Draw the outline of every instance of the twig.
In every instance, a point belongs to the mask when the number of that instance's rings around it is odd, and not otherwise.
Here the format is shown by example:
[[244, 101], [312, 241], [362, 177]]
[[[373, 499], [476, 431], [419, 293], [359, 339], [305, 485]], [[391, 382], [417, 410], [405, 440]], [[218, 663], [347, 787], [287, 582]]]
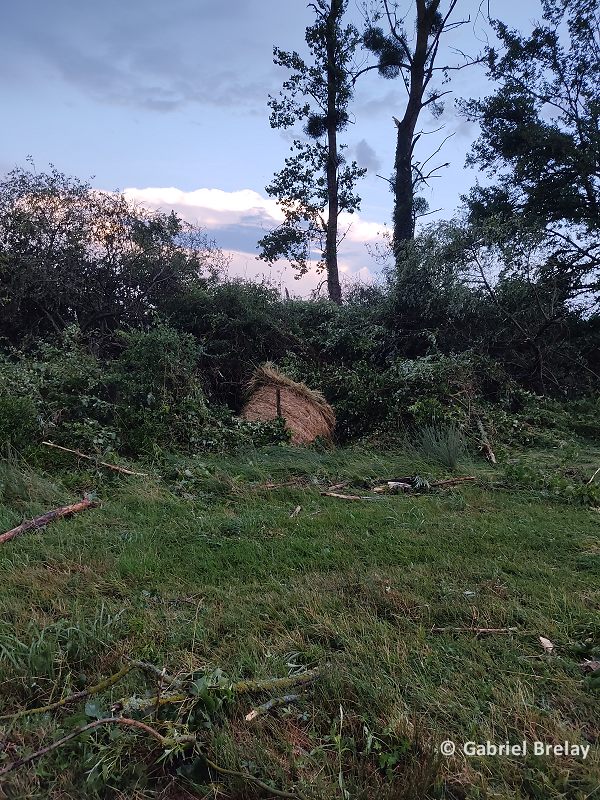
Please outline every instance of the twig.
[[287, 695], [278, 698], [274, 698], [259, 706], [254, 708], [250, 713], [246, 715], [245, 720], [249, 722], [261, 715], [267, 712], [273, 708], [297, 701], [299, 698], [299, 694], [293, 694]]
[[0, 720], [9, 719], [15, 720], [25, 716], [51, 711], [96, 693], [115, 684], [133, 669], [133, 664], [123, 668], [118, 672], [96, 685], [87, 689], [76, 693], [51, 704], [45, 706], [32, 709], [26, 709], [13, 714], [0, 716]]
[[277, 689], [306, 686], [316, 680], [320, 673], [320, 669], [316, 668], [300, 674], [285, 678], [268, 679], [259, 681], [241, 681], [235, 684], [231, 688], [234, 693], [255, 693]]
[[143, 477], [148, 477], [148, 474], [133, 471], [98, 460], [96, 457], [84, 454], [78, 450], [74, 450], [45, 441], [41, 444], [77, 455], [78, 457], [93, 461], [112, 470], [125, 474]]
[[298, 488], [298, 479], [297, 479], [279, 483], [269, 483], [257, 486], [252, 487], [253, 491], [257, 491], [266, 489], [268, 490], [276, 488], [285, 487], [290, 487], [292, 486]]
[[590, 485], [593, 481], [596, 476], [600, 471], [600, 466], [594, 473], [588, 482], [588, 485]]
[[275, 789], [251, 775], [232, 770], [230, 770], [220, 767], [205, 756], [203, 756], [208, 766], [215, 770], [218, 773], [241, 778], [252, 782], [276, 796], [290, 799], [291, 800], [305, 800], [304, 796], [298, 790], [294, 788], [292, 792], [288, 792]]
[[35, 752], [24, 758], [10, 764], [0, 771], [0, 777], [56, 749], [77, 736], [86, 731], [98, 726], [112, 723], [116, 724], [133, 726], [141, 729], [158, 739], [163, 746], [167, 746], [183, 742], [196, 742], [196, 736], [185, 736], [172, 740], [164, 737], [153, 728], [140, 721], [126, 718], [116, 717], [107, 717], [87, 724], [77, 729], [68, 735], [50, 745]]
[[154, 665], [144, 661], [131, 659], [131, 658], [125, 655], [123, 657], [131, 666], [151, 673], [163, 682], [178, 688], [182, 686], [182, 682], [170, 676], [162, 670]]
[[467, 477], [457, 478], [451, 479], [435, 482], [429, 484], [430, 487], [435, 487], [457, 483], [465, 481], [476, 480], [476, 476], [469, 476]]
[[321, 491], [319, 495], [349, 500], [354, 500], [377, 501], [384, 498], [364, 497], [366, 496], [349, 495], [341, 494], [333, 492]]
[[507, 634], [519, 631], [517, 627], [501, 628], [496, 629], [488, 628], [458, 627], [432, 627], [429, 631], [438, 633], [449, 632], [471, 632], [476, 633], [477, 636], [482, 635]]
[[62, 507], [48, 512], [32, 520], [23, 522], [22, 524], [0, 535], [0, 544], [1, 544], [26, 531], [42, 527], [52, 520], [56, 519], [91, 508], [98, 507], [100, 503], [85, 499], [75, 504]]

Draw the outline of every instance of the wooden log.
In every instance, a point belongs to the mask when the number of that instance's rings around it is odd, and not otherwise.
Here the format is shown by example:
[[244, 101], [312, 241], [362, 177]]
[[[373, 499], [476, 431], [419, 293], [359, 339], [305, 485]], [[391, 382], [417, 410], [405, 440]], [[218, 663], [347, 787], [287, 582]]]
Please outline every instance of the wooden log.
[[26, 531], [39, 528], [44, 526], [53, 520], [57, 519], [82, 511], [99, 506], [100, 503], [85, 499], [77, 503], [62, 507], [48, 512], [32, 520], [25, 521], [20, 525], [0, 535], [0, 545], [5, 542]]

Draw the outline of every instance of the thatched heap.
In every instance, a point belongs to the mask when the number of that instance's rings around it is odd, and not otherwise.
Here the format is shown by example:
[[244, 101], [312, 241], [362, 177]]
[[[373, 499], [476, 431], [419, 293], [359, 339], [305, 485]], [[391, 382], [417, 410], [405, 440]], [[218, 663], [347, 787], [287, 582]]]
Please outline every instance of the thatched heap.
[[250, 397], [242, 411], [242, 418], [252, 421], [268, 421], [280, 416], [286, 419], [286, 426], [292, 433], [292, 444], [311, 443], [318, 436], [331, 438], [335, 425], [335, 418], [333, 410], [320, 392], [309, 389], [304, 383], [297, 383], [286, 377], [272, 363], [268, 362], [256, 370], [248, 385]]

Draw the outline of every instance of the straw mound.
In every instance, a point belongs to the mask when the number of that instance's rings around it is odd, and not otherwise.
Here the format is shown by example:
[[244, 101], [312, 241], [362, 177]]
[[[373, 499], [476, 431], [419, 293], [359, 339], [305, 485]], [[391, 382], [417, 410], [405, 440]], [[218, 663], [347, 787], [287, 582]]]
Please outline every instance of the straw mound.
[[320, 392], [309, 389], [305, 384], [292, 381], [280, 372], [269, 362], [256, 370], [253, 377], [248, 384], [250, 398], [242, 410], [241, 417], [250, 421], [268, 421], [277, 417], [277, 396], [279, 392], [280, 414], [286, 421], [286, 426], [292, 433], [292, 444], [311, 443], [318, 436], [331, 438], [335, 425], [335, 418], [333, 410]]

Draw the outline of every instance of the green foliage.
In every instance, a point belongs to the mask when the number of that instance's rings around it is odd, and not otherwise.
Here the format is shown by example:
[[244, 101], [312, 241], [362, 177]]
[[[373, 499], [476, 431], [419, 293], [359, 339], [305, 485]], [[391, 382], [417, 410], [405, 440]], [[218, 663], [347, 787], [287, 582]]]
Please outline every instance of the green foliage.
[[170, 299], [182, 293], [191, 284], [211, 280], [224, 258], [199, 229], [182, 221], [173, 212], [169, 215], [134, 206], [121, 195], [93, 190], [90, 185], [64, 175], [53, 168], [49, 174], [15, 169], [0, 184], [0, 302], [2, 309], [0, 332], [16, 344], [26, 336], [59, 332], [76, 322], [84, 332], [95, 332], [94, 340], [97, 351], [106, 347], [108, 334], [120, 325], [144, 325]]
[[426, 460], [431, 460], [453, 471], [460, 465], [466, 454], [465, 442], [459, 430], [453, 426], [441, 426], [437, 425], [425, 425], [417, 432], [416, 445]]
[[274, 63], [293, 71], [291, 76], [284, 82], [280, 100], [270, 97], [270, 123], [272, 128], [288, 128], [305, 119], [304, 132], [313, 143], [294, 140], [291, 150], [296, 153], [285, 160], [285, 168], [274, 176], [274, 180], [266, 189], [269, 196], [276, 197], [285, 217], [283, 224], [259, 240], [260, 258], [272, 263], [282, 257], [287, 258], [301, 276], [308, 271], [312, 248], [316, 243], [321, 253], [319, 268], [327, 270], [329, 297], [337, 303], [341, 302], [337, 260], [338, 230], [338, 213], [345, 211], [351, 213], [359, 209], [360, 199], [354, 192], [354, 184], [367, 172], [354, 162], [348, 167], [343, 156], [344, 146], [338, 147], [337, 133], [344, 130], [349, 122], [348, 105], [354, 94], [350, 68], [354, 53], [361, 38], [353, 25], [340, 27], [348, 0], [317, 0], [311, 6], [317, 17], [314, 25], [307, 28], [305, 38], [314, 63], [308, 65], [297, 52], [286, 52], [274, 47]]
[[40, 433], [40, 427], [37, 416], [37, 410], [34, 403], [28, 397], [17, 397], [0, 394], [0, 446], [7, 442], [20, 451], [24, 451], [35, 442]]
[[571, 503], [594, 506], [600, 505], [600, 484], [587, 481], [582, 475], [572, 471], [559, 468], [553, 471], [539, 466], [532, 465], [522, 459], [515, 463], [505, 466], [505, 475], [508, 482], [512, 485], [518, 485], [538, 489], [564, 499]]
[[527, 37], [496, 20], [492, 22], [501, 49], [487, 48], [488, 76], [500, 85], [496, 93], [481, 100], [471, 100], [461, 105], [464, 115], [480, 124], [481, 134], [473, 147], [469, 161], [484, 168], [498, 182], [490, 187], [475, 186], [467, 199], [472, 219], [476, 221], [490, 216], [521, 221], [544, 231], [551, 252], [544, 273], [557, 283], [568, 281], [570, 294], [586, 304], [597, 300], [599, 255], [597, 238], [600, 185], [596, 166], [600, 149], [599, 125], [600, 99], [597, 80], [600, 74], [598, 6], [585, 0], [543, 0], [543, 19]]

